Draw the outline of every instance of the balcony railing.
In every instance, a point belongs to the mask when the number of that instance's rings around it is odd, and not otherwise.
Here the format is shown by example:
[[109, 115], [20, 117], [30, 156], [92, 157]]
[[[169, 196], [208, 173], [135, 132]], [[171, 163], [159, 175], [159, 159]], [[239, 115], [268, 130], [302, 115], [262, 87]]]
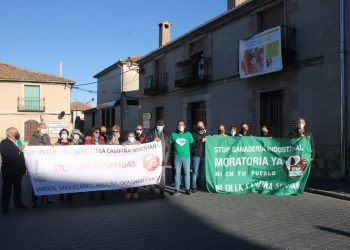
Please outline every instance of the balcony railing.
[[144, 93], [146, 95], [153, 95], [162, 93], [167, 92], [167, 83], [168, 77], [167, 73], [158, 73], [153, 75], [152, 75], [145, 78]]
[[25, 97], [18, 97], [17, 102], [17, 108], [18, 112], [44, 112], [45, 110], [45, 98], [41, 98]]
[[210, 81], [211, 77], [211, 66], [210, 62], [211, 62], [210, 58], [203, 57], [199, 57], [180, 62], [176, 66], [176, 74], [175, 87], [186, 87], [195, 85], [199, 84], [199, 85], [203, 84], [204, 85]]

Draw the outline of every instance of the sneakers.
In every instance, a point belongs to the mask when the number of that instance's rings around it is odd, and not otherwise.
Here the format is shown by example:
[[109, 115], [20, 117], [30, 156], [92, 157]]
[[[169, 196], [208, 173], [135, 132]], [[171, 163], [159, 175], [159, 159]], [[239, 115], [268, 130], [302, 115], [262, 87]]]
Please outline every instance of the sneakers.
[[179, 196], [180, 193], [179, 190], [175, 190], [175, 193], [174, 191], [173, 196]]
[[186, 194], [190, 196], [191, 195], [192, 195], [189, 189], [186, 189]]
[[195, 193], [199, 191], [195, 188], [193, 188], [192, 191], [192, 193]]

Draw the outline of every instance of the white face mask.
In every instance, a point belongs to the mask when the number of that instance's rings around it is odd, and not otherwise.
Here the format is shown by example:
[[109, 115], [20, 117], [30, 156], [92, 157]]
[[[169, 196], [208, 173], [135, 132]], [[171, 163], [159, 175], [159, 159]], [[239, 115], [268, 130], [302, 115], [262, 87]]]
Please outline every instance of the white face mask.
[[231, 136], [235, 136], [236, 132], [235, 131], [231, 131]]
[[157, 126], [157, 128], [156, 128], [158, 132], [162, 132], [164, 127], [162, 126]]
[[185, 126], [178, 126], [178, 130], [181, 132], [183, 132], [185, 128], [183, 127]]
[[120, 136], [120, 133], [118, 132], [113, 132], [113, 135], [117, 138], [121, 137]]
[[46, 129], [40, 129], [40, 134], [43, 134], [41, 135], [46, 134]]
[[128, 140], [130, 143], [134, 143], [135, 141], [135, 137], [128, 137]]
[[77, 134], [74, 134], [73, 136], [74, 140], [79, 140], [80, 138], [81, 137]]
[[66, 134], [62, 134], [61, 137], [63, 139], [67, 139], [68, 137], [68, 135]]
[[136, 129], [136, 133], [139, 135], [141, 135], [143, 131], [143, 130], [138, 129], [137, 131]]

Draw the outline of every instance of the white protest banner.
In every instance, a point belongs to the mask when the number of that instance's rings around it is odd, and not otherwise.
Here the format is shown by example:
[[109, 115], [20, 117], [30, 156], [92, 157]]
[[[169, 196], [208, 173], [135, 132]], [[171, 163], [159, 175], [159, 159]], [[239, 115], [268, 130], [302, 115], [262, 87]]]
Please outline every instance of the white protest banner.
[[239, 40], [239, 68], [240, 78], [246, 78], [282, 70], [283, 68], [281, 48], [281, 27], [279, 26], [267, 30], [252, 37], [252, 38], [245, 40]]
[[92, 145], [70, 146], [27, 146], [24, 151], [27, 169], [32, 183], [35, 195], [46, 195], [104, 190], [123, 189], [132, 187], [143, 186], [154, 184], [159, 184], [162, 169], [161, 165], [162, 161], [162, 147], [160, 142], [145, 143], [147, 144], [122, 146], [123, 145]]

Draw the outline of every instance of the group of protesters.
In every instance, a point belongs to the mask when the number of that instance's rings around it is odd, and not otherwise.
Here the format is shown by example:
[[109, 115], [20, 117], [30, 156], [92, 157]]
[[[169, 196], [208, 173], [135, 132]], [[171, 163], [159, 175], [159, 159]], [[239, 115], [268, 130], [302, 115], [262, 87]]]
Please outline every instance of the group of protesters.
[[[156, 126], [149, 133], [145, 133], [141, 125], [137, 125], [134, 131], [127, 132], [125, 140], [122, 140], [120, 126], [114, 125], [111, 130], [111, 134], [108, 134], [105, 126], [91, 128], [91, 134], [84, 136], [79, 129], [73, 129], [71, 134], [67, 129], [60, 130], [58, 139], [53, 145], [52, 143], [45, 123], [40, 123], [28, 142], [28, 146], [47, 146], [54, 145], [58, 146], [71, 145], [136, 145], [144, 143], [156, 141], [161, 142], [162, 146], [162, 161], [161, 165], [162, 169], [159, 186], [159, 193], [160, 197], [164, 198], [166, 179], [166, 166], [169, 160], [172, 160], [174, 188], [173, 196], [178, 196], [180, 193], [180, 187], [184, 179], [185, 194], [191, 195], [200, 189], [205, 190], [205, 175], [201, 169], [204, 169], [204, 157], [205, 153], [204, 146], [208, 135], [205, 125], [203, 121], [198, 121], [192, 132], [188, 131], [184, 120], [179, 120], [175, 131], [170, 134], [166, 133], [164, 120], [161, 119], [156, 122]], [[25, 209], [28, 207], [23, 204], [21, 197], [21, 188], [22, 176], [26, 174], [26, 167], [23, 152], [24, 146], [21, 141], [19, 132], [16, 128], [11, 127], [6, 130], [6, 138], [0, 143], [2, 182], [2, 194], [1, 201], [3, 214], [9, 213], [9, 202], [13, 188], [14, 198], [14, 207], [17, 209]], [[248, 122], [243, 122], [240, 128], [233, 126], [227, 131], [224, 124], [219, 124], [217, 131], [213, 136], [228, 136], [235, 137], [254, 136], [250, 131]], [[299, 118], [297, 122], [297, 128], [290, 133], [288, 137], [293, 138], [307, 136], [311, 136], [312, 152], [312, 158], [314, 158], [314, 151], [312, 135], [306, 128], [306, 122], [304, 118]], [[133, 187], [126, 190], [125, 199], [139, 199], [138, 187]], [[60, 202], [71, 201], [73, 198], [73, 194], [60, 194], [59, 198]], [[262, 126], [259, 136], [271, 138], [268, 127]], [[48, 204], [53, 203], [49, 196], [40, 196], [41, 204]], [[38, 208], [38, 198], [32, 191], [32, 207]], [[149, 190], [150, 198], [155, 198], [155, 185], [149, 185]], [[107, 191], [97, 191], [102, 199], [106, 199], [106, 195]], [[94, 192], [89, 192], [90, 200], [95, 200]]]

